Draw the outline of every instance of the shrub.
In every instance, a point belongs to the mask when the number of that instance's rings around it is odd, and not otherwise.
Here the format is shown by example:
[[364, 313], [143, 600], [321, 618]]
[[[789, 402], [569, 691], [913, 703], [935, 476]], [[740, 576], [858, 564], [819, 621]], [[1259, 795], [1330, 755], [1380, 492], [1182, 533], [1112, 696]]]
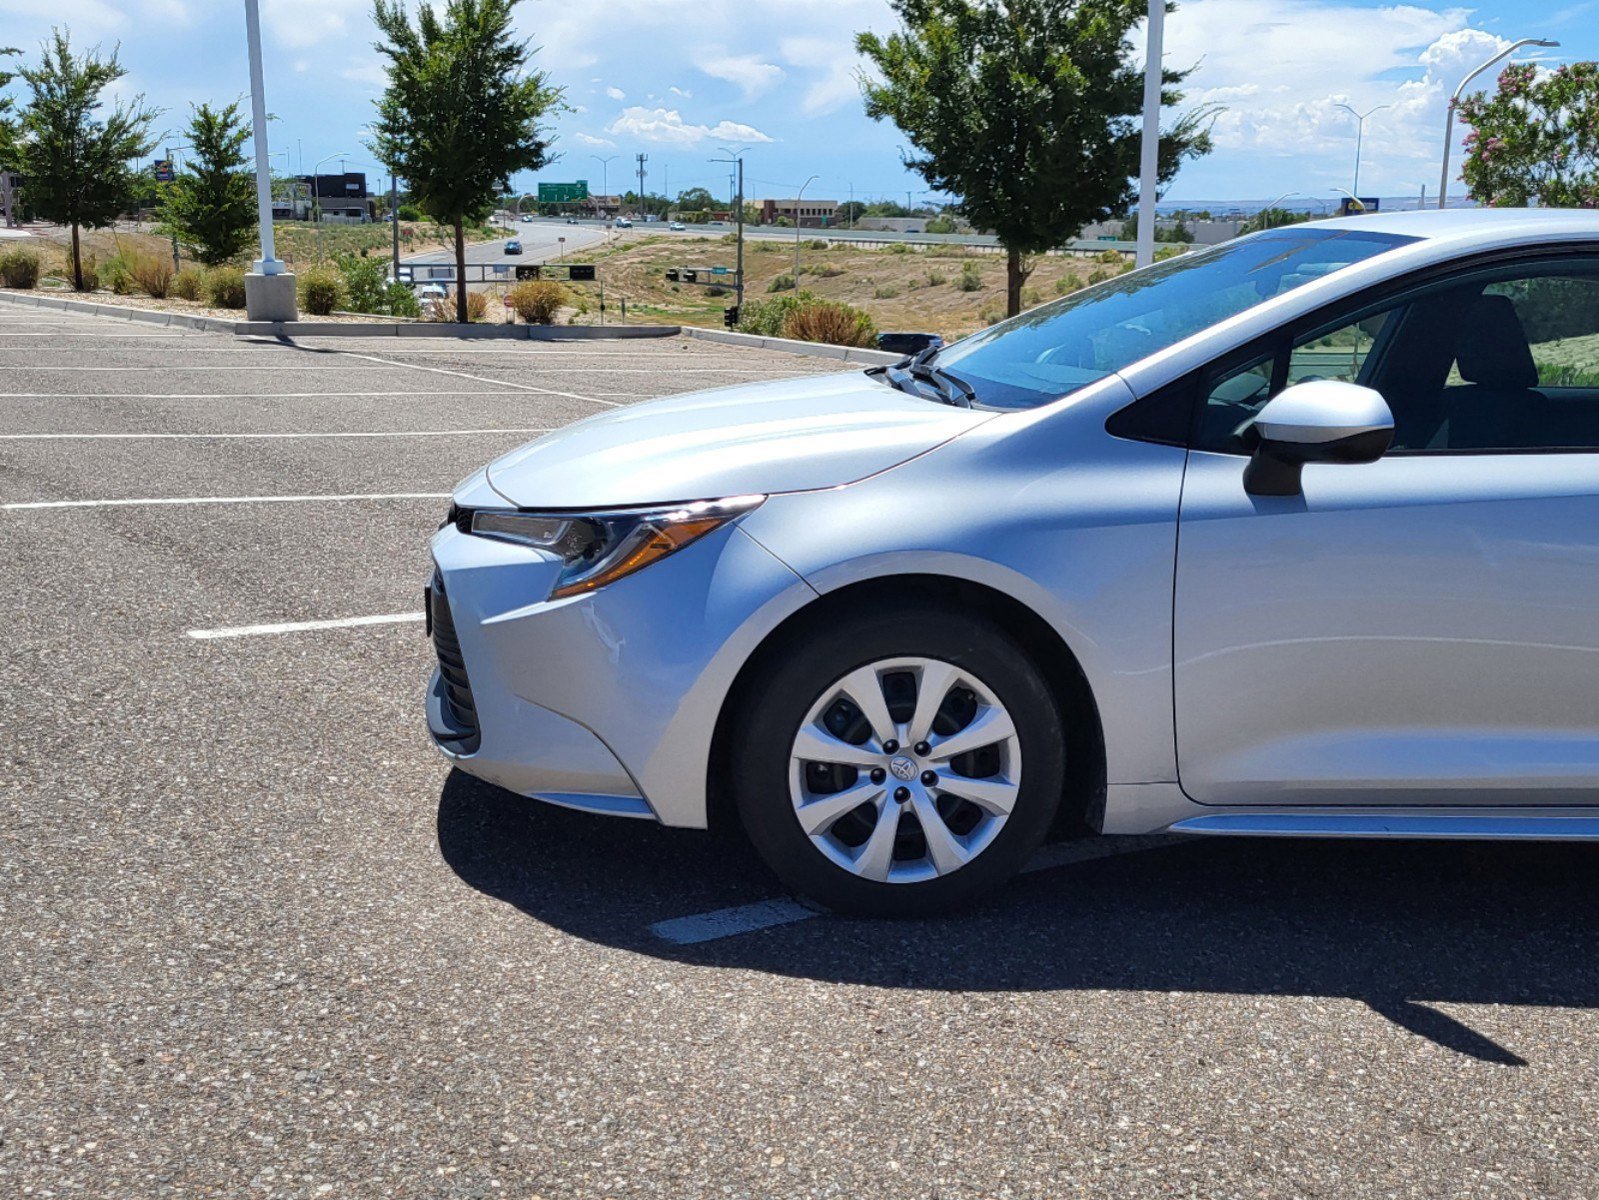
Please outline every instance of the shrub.
[[237, 267], [217, 267], [207, 272], [205, 279], [205, 298], [212, 307], [228, 309], [243, 309], [246, 303], [244, 277], [244, 271]]
[[940, 271], [936, 270], [932, 270], [927, 273], [926, 280], [928, 286], [939, 286], [944, 284], [947, 277]]
[[[455, 322], [457, 318], [457, 296], [452, 293], [442, 298], [436, 299], [430, 302], [423, 314], [426, 320], [438, 322]], [[480, 292], [476, 293], [467, 291], [467, 314], [469, 322], [481, 322], [486, 315], [488, 306], [488, 296]]]
[[1020, 298], [1023, 308], [1029, 308], [1037, 306], [1042, 301], [1042, 296], [1038, 289], [1031, 287], [1023, 287]]
[[1082, 287], [1081, 283], [1075, 275], [1064, 275], [1055, 281], [1055, 289], [1058, 295], [1066, 295]]
[[397, 210], [398, 215], [401, 221], [412, 222], [421, 222], [427, 219], [419, 208], [413, 204], [401, 204]]
[[0, 284], [8, 288], [25, 289], [32, 289], [37, 286], [41, 264], [38, 255], [27, 249], [14, 249], [0, 254]]
[[1157, 249], [1154, 257], [1154, 261], [1159, 262], [1175, 257], [1185, 252], [1186, 247], [1181, 245], [1168, 245]]
[[829, 250], [830, 244], [826, 239], [814, 238], [806, 241], [806, 246], [813, 250]]
[[133, 280], [139, 289], [152, 298], [165, 299], [170, 293], [175, 274], [172, 262], [163, 254], [135, 254], [131, 261], [130, 269]]
[[130, 260], [119, 252], [107, 258], [97, 271], [99, 284], [119, 296], [132, 294], [136, 286]]
[[505, 298], [506, 307], [513, 311], [523, 323], [545, 325], [553, 323], [559, 311], [569, 303], [570, 298], [566, 289], [559, 284], [551, 281], [529, 281], [517, 285], [508, 292]]
[[884, 300], [896, 298], [900, 295], [899, 289], [892, 285], [880, 285], [874, 290], [874, 299]]
[[1005, 319], [1003, 312], [996, 308], [986, 307], [980, 311], [980, 319], [986, 327], [994, 325]]
[[909, 244], [902, 242], [895, 242], [888, 247], [889, 252], [895, 254], [907, 254], [912, 252], [912, 248]]
[[305, 311], [315, 316], [327, 316], [341, 305], [344, 295], [344, 284], [338, 271], [317, 265], [304, 271], [299, 276], [300, 305]]
[[1120, 251], [1112, 249], [1107, 249], [1095, 256], [1095, 261], [1108, 265], [1119, 265], [1123, 260], [1123, 256]]
[[844, 303], [829, 301], [813, 301], [796, 308], [787, 318], [783, 327], [783, 336], [793, 339], [847, 346], [865, 347], [875, 344], [876, 328], [872, 318], [863, 311]]
[[803, 305], [815, 301], [810, 292], [789, 293], [789, 294], [765, 301], [746, 300], [741, 309], [738, 327], [739, 331], [767, 336], [782, 336], [784, 327], [789, 316]]
[[412, 289], [404, 284], [395, 281], [388, 284], [384, 293], [384, 306], [390, 314], [397, 317], [418, 318], [422, 315], [421, 305]]
[[835, 264], [825, 264], [817, 268], [813, 268], [814, 273], [823, 278], [832, 278], [840, 276], [846, 273], [846, 268]]
[[206, 286], [205, 274], [200, 270], [191, 268], [180, 271], [172, 279], [169, 289], [170, 296], [189, 301], [198, 301], [205, 292]]
[[334, 255], [344, 294], [344, 305], [351, 310], [363, 313], [377, 313], [383, 310], [388, 276], [385, 260], [347, 253]]
[[974, 292], [982, 289], [983, 285], [980, 269], [975, 262], [965, 262], [956, 286], [960, 292]]
[[1111, 274], [1103, 269], [1096, 269], [1087, 276], [1086, 282], [1090, 286], [1102, 283], [1111, 278]]
[[781, 273], [771, 280], [767, 289], [768, 293], [774, 293], [793, 290], [796, 285], [795, 275], [788, 273]]

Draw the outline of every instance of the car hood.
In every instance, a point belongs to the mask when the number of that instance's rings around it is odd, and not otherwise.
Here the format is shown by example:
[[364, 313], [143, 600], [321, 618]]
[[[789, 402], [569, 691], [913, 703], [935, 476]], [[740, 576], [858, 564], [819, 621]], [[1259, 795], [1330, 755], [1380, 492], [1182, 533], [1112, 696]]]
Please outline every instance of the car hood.
[[609, 411], [541, 437], [490, 464], [487, 477], [494, 490], [518, 507], [567, 509], [619, 507], [819, 489], [849, 483], [894, 467], [994, 417], [994, 413], [953, 407], [901, 393], [859, 371], [697, 392]]

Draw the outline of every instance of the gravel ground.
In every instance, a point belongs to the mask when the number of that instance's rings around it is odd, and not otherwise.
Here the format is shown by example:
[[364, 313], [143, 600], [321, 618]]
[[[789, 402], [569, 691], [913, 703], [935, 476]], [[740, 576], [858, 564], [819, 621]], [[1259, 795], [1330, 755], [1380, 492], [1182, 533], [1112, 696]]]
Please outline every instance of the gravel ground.
[[1595, 1194], [1599, 976], [1592, 850], [1578, 847], [1193, 842], [1033, 872], [982, 909], [936, 922], [882, 923], [820, 917], [686, 947], [661, 941], [651, 924], [780, 895], [739, 841], [547, 809], [450, 773], [426, 742], [419, 708], [431, 657], [416, 623], [200, 642], [188, 630], [409, 612], [427, 572], [426, 541], [458, 476], [542, 429], [651, 394], [834, 369], [834, 363], [683, 342], [561, 346], [252, 343], [0, 306], [0, 503], [397, 492], [424, 499], [0, 509], [0, 605], [8, 695], [0, 720], [0, 1195], [117, 1197], [961, 1197], [1588, 1197]]

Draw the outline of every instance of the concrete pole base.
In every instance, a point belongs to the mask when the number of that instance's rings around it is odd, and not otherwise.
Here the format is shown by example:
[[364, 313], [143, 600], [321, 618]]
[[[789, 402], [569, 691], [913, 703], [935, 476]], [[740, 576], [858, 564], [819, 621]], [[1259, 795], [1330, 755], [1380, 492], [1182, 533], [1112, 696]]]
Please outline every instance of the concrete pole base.
[[252, 271], [245, 275], [246, 310], [249, 321], [292, 322], [298, 319], [296, 278], [293, 274], [285, 273], [267, 275]]

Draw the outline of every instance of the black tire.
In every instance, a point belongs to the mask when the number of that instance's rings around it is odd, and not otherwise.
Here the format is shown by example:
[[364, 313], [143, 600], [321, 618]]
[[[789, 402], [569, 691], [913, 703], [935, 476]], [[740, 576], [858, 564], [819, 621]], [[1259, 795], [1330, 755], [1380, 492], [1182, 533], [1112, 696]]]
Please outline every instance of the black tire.
[[[883, 610], [817, 627], [784, 648], [754, 690], [751, 708], [735, 734], [732, 758], [733, 795], [745, 829], [761, 857], [789, 887], [835, 911], [868, 916], [915, 917], [957, 908], [1002, 885], [1024, 866], [1049, 832], [1066, 787], [1063, 721], [1050, 690], [1021, 647], [989, 619], [930, 603]], [[810, 709], [833, 683], [856, 668], [887, 659], [915, 656], [940, 659], [974, 674], [1010, 713], [1020, 744], [1023, 767], [1016, 802], [991, 843], [964, 866], [926, 881], [887, 883], [863, 878], [837, 865], [812, 843], [796, 817], [789, 785], [790, 756], [795, 736]]]

